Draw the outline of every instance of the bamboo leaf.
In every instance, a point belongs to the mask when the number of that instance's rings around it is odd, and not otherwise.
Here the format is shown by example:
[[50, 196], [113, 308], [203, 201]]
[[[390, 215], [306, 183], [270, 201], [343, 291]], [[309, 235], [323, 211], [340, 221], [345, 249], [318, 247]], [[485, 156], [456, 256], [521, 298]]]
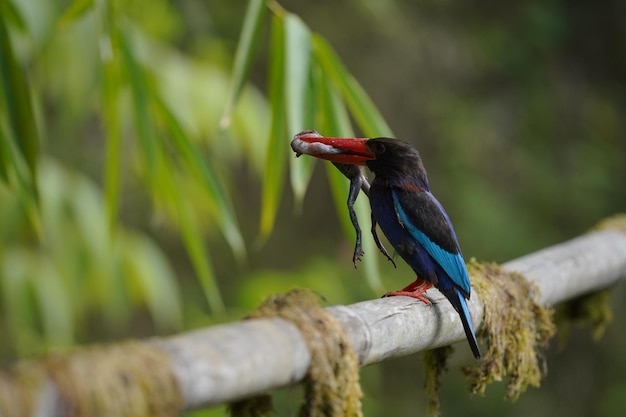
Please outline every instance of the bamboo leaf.
[[204, 179], [208, 191], [212, 192], [221, 217], [219, 222], [225, 231], [225, 235], [233, 247], [236, 255], [242, 258], [245, 253], [243, 242], [234, 218], [234, 211], [229, 205], [226, 195], [209, 166], [201, 162], [200, 153], [192, 146], [190, 141], [174, 117], [151, 87], [146, 72], [134, 58], [129, 42], [123, 31], [119, 31], [119, 42], [122, 61], [127, 71], [132, 93], [135, 120], [152, 193], [156, 193], [157, 183], [159, 188], [159, 195], [173, 208], [179, 223], [180, 231], [185, 245], [202, 286], [210, 308], [216, 313], [220, 314], [225, 310], [207, 253], [207, 249], [201, 236], [199, 224], [191, 207], [174, 183], [172, 177], [174, 170], [156, 133], [150, 110], [154, 110], [165, 119], [175, 146], [185, 160], [191, 162], [193, 169]]
[[127, 34], [123, 30], [119, 29], [116, 33], [119, 43], [121, 60], [130, 84], [133, 107], [133, 114], [138, 137], [143, 159], [146, 165], [147, 177], [151, 183], [150, 186], [152, 193], [154, 186], [152, 179], [156, 177], [157, 149], [157, 138], [150, 115], [150, 88], [146, 73], [134, 56]]
[[311, 36], [309, 30], [300, 18], [290, 13], [284, 17], [284, 27], [285, 55], [284, 59], [285, 69], [285, 88], [287, 123], [290, 134], [295, 134], [305, 129], [307, 120], [307, 105], [309, 98], [308, 89], [310, 68]]
[[67, 27], [73, 23], [91, 9], [94, 4], [94, 0], [74, 0], [67, 8], [63, 13], [60, 18], [58, 22], [60, 27]]
[[27, 26], [25, 21], [20, 11], [15, 5], [13, 1], [4, 1], [4, 0], [0, 2], [0, 15], [5, 19], [5, 23], [8, 27], [9, 23], [21, 32], [26, 33], [27, 31]]
[[106, 129], [106, 138], [105, 151], [106, 157], [104, 163], [104, 184], [106, 200], [107, 218], [109, 228], [112, 232], [117, 224], [120, 190], [120, 181], [119, 174], [121, 166], [120, 162], [121, 140], [121, 130], [118, 109], [119, 99], [118, 95], [121, 83], [120, 76], [118, 69], [114, 62], [110, 61], [103, 64], [102, 111]]
[[29, 277], [31, 286], [36, 297], [46, 341], [52, 346], [70, 346], [74, 341], [74, 329], [72, 317], [72, 303], [67, 290], [53, 263], [47, 258], [39, 258], [37, 262], [29, 264], [32, 269]]
[[[201, 228], [189, 201], [181, 193], [174, 167], [168, 166], [165, 153], [162, 149], [159, 149], [157, 164], [158, 169], [156, 173], [155, 183], [159, 184], [159, 194], [174, 210], [182, 238], [205, 295], [210, 309], [216, 314], [224, 314], [225, 308], [213, 270], [208, 251], [200, 232]], [[157, 111], [161, 110], [162, 115], [170, 117], [168, 125], [174, 134], [172, 137], [178, 138], [173, 142], [182, 148], [182, 155], [192, 161], [199, 157], [198, 152], [194, 152], [189, 148], [190, 144], [176, 120], [156, 96]], [[208, 165], [204, 166], [208, 169]]]
[[[314, 71], [315, 77], [314, 76], [319, 105], [317, 115], [318, 124], [324, 135], [329, 136], [347, 137], [353, 136], [353, 132], [345, 105], [336, 90], [321, 71]], [[349, 182], [343, 174], [331, 164], [325, 164], [331, 190], [341, 224], [347, 236], [354, 236], [354, 229], [346, 210], [346, 202], [349, 191]]]
[[209, 306], [213, 313], [220, 315], [225, 312], [225, 307], [220, 292], [207, 249], [201, 237], [197, 232], [199, 227], [194, 215], [187, 202], [179, 196], [178, 202], [180, 213], [181, 231], [184, 242], [199, 279]]
[[[30, 171], [33, 183], [36, 183], [37, 158], [39, 150], [39, 140], [28, 81], [14, 54], [4, 14], [0, 14], [0, 77], [9, 124], [11, 128], [15, 142]], [[6, 9], [5, 2], [1, 2], [3, 5], [0, 10]]]
[[164, 255], [151, 240], [142, 236], [126, 234], [123, 237], [123, 245], [126, 250], [124, 262], [131, 275], [136, 281], [141, 290], [143, 298], [157, 327], [163, 330], [179, 329], [182, 324], [182, 308], [180, 296], [174, 275]]
[[[201, 227], [189, 200], [181, 193], [181, 189], [177, 184], [183, 180], [176, 175], [175, 168], [168, 163], [166, 153], [163, 148], [157, 148], [155, 165], [157, 169], [155, 173], [154, 183], [159, 185], [159, 196], [173, 211], [177, 221], [184, 244], [202, 287], [210, 309], [216, 314], [224, 314], [225, 308], [213, 270], [207, 248], [200, 233]], [[199, 158], [199, 153], [191, 148], [191, 143], [172, 114], [158, 97], [153, 97], [155, 104], [155, 111], [166, 120], [174, 144], [180, 152], [182, 157], [194, 164], [193, 170], [203, 166], [208, 174], [209, 165], [200, 165]], [[207, 175], [206, 179], [212, 179], [212, 175]], [[221, 200], [223, 205], [225, 200]]]
[[231, 200], [218, 176], [209, 163], [203, 159], [201, 152], [195, 146], [171, 111], [163, 101], [157, 98], [155, 102], [156, 109], [163, 120], [174, 148], [184, 161], [185, 165], [204, 186], [207, 193], [217, 208], [218, 223], [225, 237], [239, 261], [243, 261], [246, 253], [245, 244], [235, 215], [235, 211]]
[[0, 266], [2, 279], [0, 283], [2, 287], [0, 293], [3, 297], [2, 311], [5, 316], [8, 329], [8, 340], [17, 351], [22, 354], [33, 352], [32, 345], [36, 319], [32, 302], [29, 298], [28, 265], [33, 265], [34, 259], [30, 254], [20, 249], [5, 250], [2, 256]]
[[312, 37], [313, 53], [317, 61], [336, 87], [340, 91], [357, 123], [366, 136], [370, 137], [381, 136], [386, 136], [393, 137], [392, 131], [365, 91], [356, 80], [346, 69], [334, 51], [326, 41], [315, 33]]
[[262, 23], [267, 13], [266, 0], [249, 0], [240, 39], [235, 55], [232, 79], [228, 96], [226, 102], [225, 109], [220, 121], [220, 128], [225, 129], [230, 125], [233, 109], [243, 87], [259, 42], [261, 35]]
[[161, 183], [164, 188], [163, 192], [169, 195], [169, 201], [173, 204], [179, 224], [181, 235], [187, 251], [190, 257], [193, 267], [196, 272], [208, 304], [212, 312], [216, 314], [222, 314], [226, 311], [224, 305], [206, 246], [199, 232], [200, 228], [194, 212], [190, 206], [189, 201], [180, 194], [180, 190], [172, 180], [171, 175], [166, 174], [161, 177]]
[[[310, 31], [300, 18], [288, 12], [284, 17], [285, 59], [285, 90], [287, 125], [288, 136], [290, 136], [308, 128], [312, 122], [312, 111], [309, 79], [310, 75], [311, 41]], [[301, 204], [303, 198], [312, 173], [314, 159], [307, 158], [295, 164], [291, 163], [290, 177], [296, 203]]]
[[0, 118], [0, 177], [5, 183], [9, 181], [8, 172], [8, 167], [11, 161], [9, 142], [10, 138], [6, 128], [4, 118]]
[[[136, 123], [141, 146], [147, 166], [148, 175], [155, 186], [154, 179], [159, 177], [155, 170], [161, 169], [157, 165], [157, 154], [162, 146], [155, 131], [155, 127], [149, 111], [153, 110], [164, 122], [170, 137], [179, 155], [183, 158], [193, 174], [202, 181], [213, 202], [217, 206], [218, 223], [238, 260], [242, 262], [245, 258], [245, 245], [237, 222], [234, 213], [234, 208], [221, 182], [212, 167], [203, 160], [201, 152], [196, 148], [172, 112], [150, 85], [145, 71], [133, 57], [126, 37], [120, 31], [119, 36], [122, 60], [128, 72], [132, 89]], [[162, 158], [160, 163], [167, 163], [168, 159]]]
[[264, 172], [261, 211], [260, 234], [262, 238], [266, 238], [272, 230], [279, 204], [285, 169], [288, 148], [286, 138], [285, 101], [284, 93], [285, 47], [284, 39], [285, 35], [284, 27], [280, 18], [275, 15], [272, 20], [271, 39], [271, 58], [269, 70], [269, 98], [272, 110], [272, 117], [266, 164], [266, 168]]
[[39, 190], [36, 188], [38, 183], [38, 178], [31, 177], [28, 167], [9, 130], [8, 123], [5, 118], [0, 117], [0, 136], [3, 161], [4, 165], [2, 169], [6, 170], [6, 180], [17, 184], [20, 191], [20, 196], [25, 205], [25, 209], [31, 221], [31, 225], [38, 231], [38, 222]]
[[346, 108], [345, 104], [337, 90], [328, 79], [321, 69], [316, 61], [314, 61], [316, 65], [313, 71], [314, 89], [317, 93], [316, 101], [319, 105], [315, 115], [316, 125], [320, 125], [324, 135], [329, 136], [351, 136], [354, 134], [349, 114]]

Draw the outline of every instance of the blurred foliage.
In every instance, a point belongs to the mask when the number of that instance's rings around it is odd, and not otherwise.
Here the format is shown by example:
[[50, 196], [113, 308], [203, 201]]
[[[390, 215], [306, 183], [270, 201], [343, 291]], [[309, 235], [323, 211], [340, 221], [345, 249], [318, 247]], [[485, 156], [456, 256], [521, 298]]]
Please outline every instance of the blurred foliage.
[[[404, 264], [395, 270], [380, 259], [371, 239], [364, 236], [365, 261], [355, 272], [350, 261], [354, 235], [345, 208], [347, 183], [334, 167], [292, 157], [287, 141], [300, 130], [313, 128], [326, 135], [393, 135], [414, 143], [422, 154], [434, 192], [450, 213], [466, 256], [501, 262], [580, 234], [603, 217], [624, 210], [626, 169], [626, 84], [626, 40], [621, 2], [539, 0], [450, 2], [395, 0], [309, 1], [148, 0], [2, 0], [0, 8], [0, 361], [80, 343], [176, 331], [244, 315], [268, 294], [300, 285], [318, 291], [330, 304], [360, 301], [401, 286], [413, 277]], [[573, 331], [570, 345], [548, 356], [549, 373], [541, 389], [529, 391], [514, 405], [501, 400], [505, 391], [490, 387], [485, 398], [470, 398], [460, 372], [443, 375], [442, 415], [620, 415], [625, 408], [626, 339], [615, 323], [597, 344], [582, 332]], [[413, 356], [362, 369], [365, 415], [412, 415], [426, 409], [421, 365]], [[300, 392], [284, 390], [275, 401], [281, 414], [295, 413]], [[363, 196], [356, 206], [364, 230], [368, 230], [369, 208]], [[223, 407], [193, 414], [224, 416]], [[615, 317], [624, 317], [623, 303], [615, 302]], [[611, 293], [616, 300], [625, 295], [623, 285]], [[462, 351], [456, 361], [470, 360]]]
[[40, 196], [37, 219], [41, 238], [36, 246], [30, 239], [32, 223], [20, 192], [6, 187], [0, 188], [3, 250], [0, 257], [2, 267], [0, 287], [3, 309], [3, 333], [9, 334], [10, 346], [2, 343], [2, 354], [7, 355], [6, 349], [11, 347], [21, 354], [41, 353], [50, 347], [69, 346], [82, 334], [84, 338], [94, 314], [100, 314], [106, 328], [114, 329], [125, 325], [132, 313], [132, 306], [138, 304], [147, 306], [156, 325], [163, 330], [178, 328], [182, 325], [181, 299], [171, 270], [162, 253], [151, 240], [139, 233], [122, 229], [113, 235], [107, 227], [105, 210], [100, 191], [92, 182], [81, 175], [67, 171], [51, 161], [43, 160], [39, 165]]
[[[224, 55], [219, 49], [213, 56], [192, 59], [174, 47], [183, 23], [169, 2], [128, 2], [100, 1], [48, 2], [44, 7], [27, 0], [3, 3], [0, 31], [2, 80], [0, 170], [2, 181], [2, 273], [0, 285], [3, 302], [0, 327], [12, 336], [2, 347], [2, 354], [26, 354], [69, 345], [76, 341], [126, 334], [138, 307], [145, 306], [155, 326], [163, 332], [183, 328], [180, 288], [167, 258], [153, 238], [131, 229], [135, 227], [169, 230], [179, 234], [211, 311], [222, 314], [225, 310], [205, 238], [219, 230], [239, 263], [245, 261], [245, 246], [224, 178], [229, 166], [247, 155], [253, 169], [261, 173], [264, 137], [266, 105], [261, 95], [252, 88], [242, 88], [241, 103], [228, 133], [217, 130], [217, 121], [227, 92], [228, 75], [223, 65]], [[108, 332], [88, 332], [94, 321], [107, 323]], [[104, 190], [87, 179], [90, 175], [100, 181]]]

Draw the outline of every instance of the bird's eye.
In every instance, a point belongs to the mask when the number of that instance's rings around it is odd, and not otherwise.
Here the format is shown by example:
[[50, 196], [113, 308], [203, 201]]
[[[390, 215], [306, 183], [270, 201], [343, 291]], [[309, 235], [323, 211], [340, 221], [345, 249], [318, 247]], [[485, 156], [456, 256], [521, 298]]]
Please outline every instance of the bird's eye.
[[384, 144], [379, 142], [376, 142], [374, 146], [374, 152], [377, 154], [381, 154], [385, 152], [386, 150], [386, 148]]

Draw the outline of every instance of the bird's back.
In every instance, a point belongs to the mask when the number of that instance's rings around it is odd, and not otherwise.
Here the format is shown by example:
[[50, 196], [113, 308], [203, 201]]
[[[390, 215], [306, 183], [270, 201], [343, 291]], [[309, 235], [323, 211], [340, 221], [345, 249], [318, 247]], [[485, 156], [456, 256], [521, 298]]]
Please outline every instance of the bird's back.
[[446, 213], [429, 191], [412, 187], [395, 186], [375, 179], [370, 190], [370, 202], [373, 215], [385, 235], [400, 256], [410, 265], [417, 275], [429, 281], [442, 290], [457, 286], [468, 298], [470, 291], [469, 279], [454, 231]]

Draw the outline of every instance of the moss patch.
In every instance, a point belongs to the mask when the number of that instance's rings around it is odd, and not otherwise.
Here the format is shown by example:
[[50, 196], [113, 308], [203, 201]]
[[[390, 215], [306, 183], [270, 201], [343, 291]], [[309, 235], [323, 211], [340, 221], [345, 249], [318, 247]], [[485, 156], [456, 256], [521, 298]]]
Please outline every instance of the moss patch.
[[473, 259], [468, 265], [471, 281], [484, 306], [484, 312], [480, 335], [487, 346], [487, 351], [483, 358], [477, 365], [464, 368], [464, 372], [470, 381], [471, 391], [483, 395], [487, 386], [494, 381], [501, 381], [508, 378], [506, 398], [514, 400], [530, 386], [538, 387], [546, 369], [545, 359], [543, 351], [555, 333], [555, 327], [552, 319], [554, 310], [539, 305], [535, 300], [537, 296], [537, 289], [528, 282], [522, 275], [505, 271], [494, 263], [478, 263]]
[[425, 389], [428, 401], [428, 414], [432, 417], [440, 416], [440, 401], [441, 377], [448, 369], [447, 365], [448, 359], [454, 350], [452, 346], [444, 346], [439, 348], [428, 350], [423, 352], [423, 358], [425, 369]]
[[626, 234], [626, 214], [618, 214], [606, 218], [599, 222], [592, 230], [614, 230], [619, 231]]
[[[590, 325], [592, 336], [596, 341], [601, 338], [608, 325], [612, 322], [613, 316], [611, 305], [610, 290], [603, 290], [592, 293], [583, 295], [579, 297], [560, 304], [557, 309], [556, 318], [559, 325], [559, 337], [561, 344], [564, 344], [569, 338], [573, 325]], [[592, 230], [598, 231], [607, 230], [611, 230], [626, 233], [626, 214], [619, 214], [606, 218], [599, 222]]]
[[7, 417], [14, 417], [34, 415], [34, 409], [36, 400], [35, 395], [42, 387], [46, 381], [46, 375], [42, 367], [38, 366], [34, 363], [20, 364], [10, 371], [0, 370], [0, 415]]
[[[304, 382], [305, 400], [300, 410], [300, 416], [313, 417], [362, 417], [361, 404], [362, 393], [359, 381], [359, 366], [358, 359], [340, 324], [325, 310], [319, 304], [319, 296], [308, 290], [296, 289], [284, 294], [272, 296], [247, 318], [280, 317], [294, 323], [300, 330], [305, 339], [311, 353], [311, 364]], [[263, 416], [267, 414], [254, 414], [258, 407], [245, 403], [261, 401], [262, 407], [271, 410], [271, 405], [268, 405], [269, 396], [261, 398], [241, 401], [230, 405], [231, 414], [235, 417]]]
[[595, 340], [599, 340], [604, 333], [608, 325], [612, 322], [613, 316], [611, 305], [610, 290], [602, 290], [576, 298], [560, 305], [557, 309], [556, 320], [559, 325], [559, 339], [563, 345], [569, 338], [571, 331], [573, 325], [590, 325], [592, 336]]
[[267, 417], [273, 415], [274, 411], [271, 398], [269, 395], [260, 395], [255, 397], [234, 402], [229, 404], [228, 410], [230, 415], [234, 417]]
[[170, 358], [169, 354], [156, 346], [143, 342], [127, 342], [105, 347], [93, 347], [75, 352], [69, 355], [50, 356], [38, 361], [22, 363], [11, 371], [0, 374], [0, 414], [6, 416], [31, 415], [35, 405], [33, 396], [38, 394], [38, 388], [49, 382], [53, 382], [58, 392], [60, 405], [63, 409], [63, 414], [70, 417], [91, 416], [170, 416], [178, 414], [182, 406], [182, 401], [175, 378], [171, 371]]

